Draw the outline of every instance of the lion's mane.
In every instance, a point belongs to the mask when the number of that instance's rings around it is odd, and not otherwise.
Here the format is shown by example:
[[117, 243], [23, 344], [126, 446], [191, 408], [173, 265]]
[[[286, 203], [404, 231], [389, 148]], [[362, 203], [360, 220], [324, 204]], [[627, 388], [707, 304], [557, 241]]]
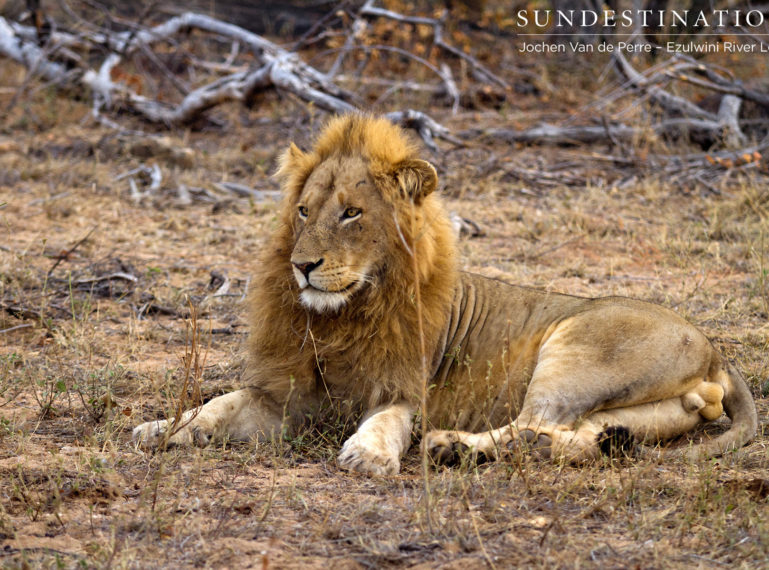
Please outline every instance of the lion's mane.
[[[455, 236], [447, 217], [438, 199], [431, 194], [420, 199], [417, 207], [404, 193], [398, 179], [402, 166], [417, 157], [417, 147], [403, 130], [384, 119], [360, 115], [348, 115], [330, 120], [309, 152], [302, 152], [293, 145], [281, 158], [276, 176], [281, 182], [284, 195], [277, 226], [258, 264], [249, 302], [250, 316], [249, 373], [260, 380], [260, 387], [280, 402], [290, 393], [295, 398], [324, 389], [323, 369], [326, 361], [342, 359], [350, 368], [347, 391], [354, 403], [370, 407], [401, 399], [416, 401], [422, 389], [421, 383], [416, 384], [414, 370], [421, 369], [423, 356], [418, 332], [420, 315], [427, 355], [431, 355], [444, 331], [457, 279]], [[370, 176], [390, 209], [367, 216], [368, 223], [385, 224], [389, 242], [389, 257], [378, 285], [365, 288], [354, 300], [333, 315], [312, 314], [300, 304], [298, 287], [292, 273], [290, 261], [295, 235], [292, 216], [308, 177], [320, 163], [335, 156], [360, 156], [367, 162]], [[422, 311], [416, 310], [417, 282]], [[427, 362], [428, 376], [436, 363]]]

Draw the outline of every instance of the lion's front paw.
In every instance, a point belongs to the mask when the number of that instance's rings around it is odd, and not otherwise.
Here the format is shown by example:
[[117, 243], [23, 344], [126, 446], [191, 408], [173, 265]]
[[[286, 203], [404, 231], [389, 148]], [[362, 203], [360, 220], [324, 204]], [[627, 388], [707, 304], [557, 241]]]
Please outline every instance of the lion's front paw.
[[168, 436], [169, 424], [168, 420], [156, 420], [141, 424], [134, 429], [132, 435], [133, 441], [142, 447], [153, 449], [161, 446], [188, 445], [194, 444], [203, 447], [209, 444], [212, 438], [212, 430], [206, 429], [201, 425], [185, 425]]
[[337, 460], [340, 467], [352, 471], [379, 476], [397, 474], [400, 469], [400, 463], [398, 455], [373, 441], [366, 441], [365, 437], [357, 432], [347, 440], [343, 446]]
[[135, 428], [132, 433], [132, 438], [134, 442], [143, 447], [152, 448], [158, 447], [162, 441], [168, 425], [167, 420], [156, 420], [141, 424]]

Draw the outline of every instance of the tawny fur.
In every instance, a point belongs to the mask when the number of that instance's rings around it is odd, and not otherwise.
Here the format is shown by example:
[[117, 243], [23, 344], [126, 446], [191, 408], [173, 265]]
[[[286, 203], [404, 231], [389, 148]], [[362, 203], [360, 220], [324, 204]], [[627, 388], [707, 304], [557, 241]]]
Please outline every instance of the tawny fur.
[[[338, 463], [348, 469], [375, 474], [396, 473], [410, 440], [411, 423], [424, 389], [428, 395], [426, 416], [433, 429], [422, 442], [436, 462], [453, 461], [463, 449], [495, 457], [502, 450], [532, 447], [542, 455], [580, 462], [599, 456], [603, 434], [625, 434], [650, 443], [679, 436], [726, 411], [733, 423], [729, 432], [692, 449], [691, 454], [718, 454], [743, 445], [754, 435], [757, 423], [755, 407], [744, 379], [726, 366], [703, 334], [669, 309], [625, 298], [586, 299], [521, 288], [458, 271], [453, 230], [435, 194], [437, 175], [403, 131], [382, 119], [352, 114], [331, 120], [308, 153], [291, 145], [281, 159], [278, 173], [285, 195], [277, 227], [258, 264], [249, 303], [251, 330], [246, 388], [216, 399], [186, 415], [181, 426], [152, 421], [135, 428], [134, 437], [149, 444], [207, 442], [214, 438], [269, 438], [301, 424], [306, 416], [327, 405], [364, 417], [359, 429], [343, 446]], [[427, 365], [427, 386], [422, 372]]]

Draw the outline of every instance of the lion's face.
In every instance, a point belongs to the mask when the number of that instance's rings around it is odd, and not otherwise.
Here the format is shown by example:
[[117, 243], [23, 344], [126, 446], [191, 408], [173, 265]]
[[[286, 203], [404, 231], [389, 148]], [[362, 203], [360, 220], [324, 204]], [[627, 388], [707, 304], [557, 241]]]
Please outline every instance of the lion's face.
[[393, 207], [387, 204], [376, 187], [363, 158], [354, 156], [333, 156], [320, 163], [309, 175], [292, 214], [295, 231], [295, 241], [290, 260], [295, 278], [301, 290], [300, 299], [306, 308], [319, 312], [331, 312], [339, 310], [357, 292], [368, 286], [375, 286], [383, 267], [389, 245], [385, 219], [393, 220]]
[[330, 120], [310, 151], [305, 153], [292, 143], [281, 157], [276, 177], [281, 180], [285, 197], [281, 230], [276, 236], [280, 243], [275, 253], [290, 251], [290, 268], [300, 290], [299, 301], [307, 309], [320, 313], [334, 313], [346, 306], [358, 306], [370, 315], [373, 307], [386, 311], [412, 294], [414, 283], [432, 279], [436, 267], [450, 282], [453, 263], [451, 231], [438, 200], [432, 195], [438, 184], [436, 169], [429, 163], [418, 158], [418, 151], [402, 130], [385, 119], [348, 115]]

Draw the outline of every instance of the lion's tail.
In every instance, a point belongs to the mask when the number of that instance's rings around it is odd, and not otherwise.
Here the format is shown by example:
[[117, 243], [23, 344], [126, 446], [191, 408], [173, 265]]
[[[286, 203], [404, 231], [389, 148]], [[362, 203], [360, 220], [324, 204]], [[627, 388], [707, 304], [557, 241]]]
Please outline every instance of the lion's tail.
[[733, 365], [729, 364], [726, 368], [719, 368], [714, 379], [726, 388], [723, 403], [724, 409], [731, 422], [731, 428], [714, 439], [694, 446], [686, 450], [686, 455], [691, 458], [703, 456], [717, 456], [742, 447], [752, 439], [756, 434], [758, 422], [755, 403], [746, 381], [740, 373]]

